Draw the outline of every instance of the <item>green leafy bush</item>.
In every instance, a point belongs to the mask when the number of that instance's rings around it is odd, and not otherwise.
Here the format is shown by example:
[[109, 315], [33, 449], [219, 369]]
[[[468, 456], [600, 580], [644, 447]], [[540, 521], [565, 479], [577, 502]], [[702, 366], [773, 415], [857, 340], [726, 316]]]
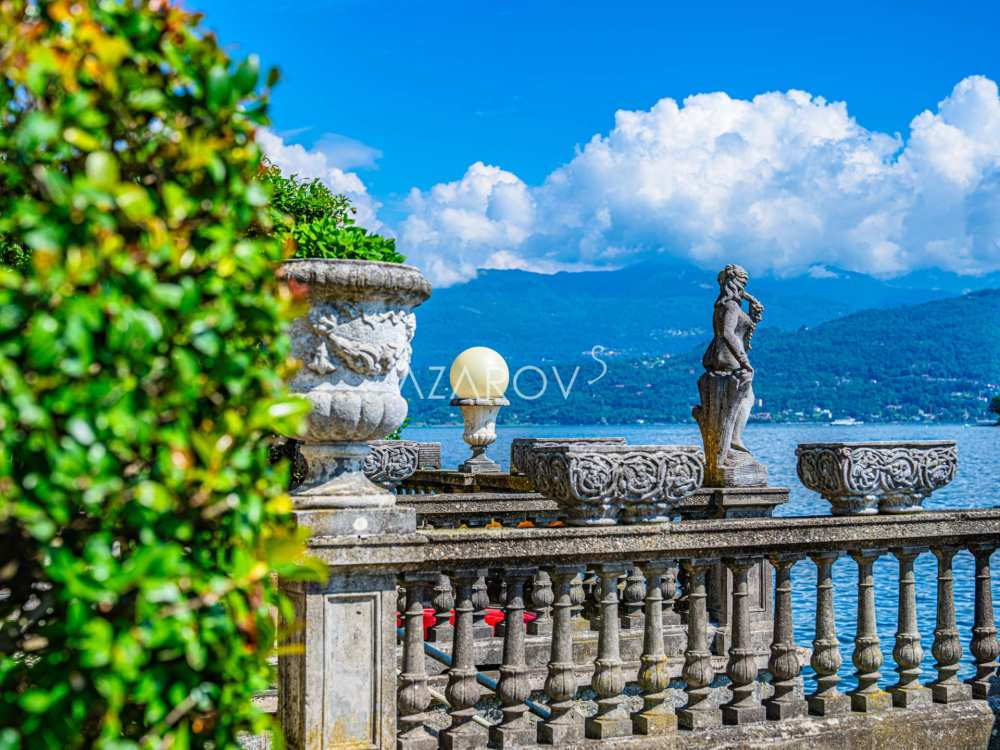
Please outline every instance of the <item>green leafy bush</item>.
[[264, 231], [269, 224], [267, 188], [256, 179], [260, 158], [253, 127], [266, 121], [266, 90], [260, 91], [255, 59], [233, 65], [193, 16], [158, 0], [1, 0], [0, 10], [0, 236], [11, 267], [0, 267], [0, 672], [0, 749], [236, 747], [237, 731], [263, 732], [271, 723], [250, 701], [274, 679], [267, 662], [276, 638], [272, 609], [291, 614], [274, 585], [274, 575], [318, 576], [288, 515], [287, 465], [269, 466], [265, 435], [296, 430], [306, 403], [287, 396], [282, 380], [290, 350], [284, 331], [293, 303], [272, 272], [283, 251]]
[[292, 241], [294, 258], [356, 259], [400, 263], [406, 259], [397, 251], [394, 239], [371, 233], [354, 224], [353, 217], [356, 211], [345, 196], [335, 194], [318, 179], [303, 181], [296, 176], [284, 176], [276, 165], [266, 162], [262, 167], [262, 176], [271, 189], [271, 207], [272, 233], [280, 239]]

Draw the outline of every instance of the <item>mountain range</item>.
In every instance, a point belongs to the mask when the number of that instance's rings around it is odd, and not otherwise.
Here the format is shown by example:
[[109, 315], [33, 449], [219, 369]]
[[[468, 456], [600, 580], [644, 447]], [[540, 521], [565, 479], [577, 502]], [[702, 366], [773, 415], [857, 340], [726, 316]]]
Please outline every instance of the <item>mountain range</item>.
[[[414, 379], [404, 387], [413, 423], [455, 422], [459, 412], [447, 404], [447, 368], [456, 353], [471, 345], [492, 346], [504, 355], [519, 382], [507, 392], [512, 404], [501, 412], [501, 422], [612, 423], [688, 421], [696, 395], [702, 349], [710, 336], [710, 316], [717, 289], [713, 273], [675, 262], [651, 262], [612, 272], [544, 275], [515, 271], [491, 271], [464, 285], [441, 290], [418, 311], [418, 331], [414, 346]], [[755, 390], [761, 401], [754, 418], [778, 420], [824, 420], [850, 417], [871, 421], [928, 420], [968, 421], [986, 417], [987, 398], [1000, 390], [1000, 288], [1000, 276], [964, 277], [942, 272], [922, 272], [889, 281], [824, 267], [796, 278], [752, 277], [748, 289], [766, 305], [765, 320], [754, 339]], [[435, 398], [426, 398], [438, 378]]]
[[[683, 353], [701, 344], [710, 336], [712, 307], [718, 290], [714, 272], [674, 259], [651, 260], [614, 271], [542, 274], [518, 270], [485, 270], [468, 283], [435, 290], [431, 298], [417, 310], [417, 330], [414, 346], [414, 366], [449, 365], [456, 354], [470, 346], [480, 345], [494, 348], [510, 360], [529, 362], [568, 362], [584, 355], [597, 345], [620, 356], [641, 356]], [[921, 271], [887, 281], [834, 268], [814, 267], [809, 273], [794, 277], [752, 276], [748, 288], [766, 307], [764, 326], [790, 332], [867, 309], [888, 308], [940, 299], [986, 288], [1000, 288], [1000, 273], [975, 277], [935, 270]]]

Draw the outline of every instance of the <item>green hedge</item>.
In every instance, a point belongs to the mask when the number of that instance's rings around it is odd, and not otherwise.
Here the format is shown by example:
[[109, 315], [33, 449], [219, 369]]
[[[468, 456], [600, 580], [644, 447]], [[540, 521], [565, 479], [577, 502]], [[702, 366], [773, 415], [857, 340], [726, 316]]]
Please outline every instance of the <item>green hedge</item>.
[[296, 430], [305, 405], [287, 396], [282, 383], [290, 346], [283, 332], [293, 304], [272, 273], [282, 245], [269, 237], [268, 190], [256, 177], [260, 159], [253, 128], [266, 122], [267, 103], [253, 58], [233, 65], [192, 15], [156, 0], [0, 1], [0, 243], [13, 267], [0, 267], [0, 703], [0, 748], [234, 748], [238, 731], [263, 731], [270, 723], [249, 699], [274, 679], [267, 662], [276, 639], [272, 607], [288, 612], [273, 583], [274, 574], [317, 576], [288, 517], [287, 466], [269, 467], [265, 435]]

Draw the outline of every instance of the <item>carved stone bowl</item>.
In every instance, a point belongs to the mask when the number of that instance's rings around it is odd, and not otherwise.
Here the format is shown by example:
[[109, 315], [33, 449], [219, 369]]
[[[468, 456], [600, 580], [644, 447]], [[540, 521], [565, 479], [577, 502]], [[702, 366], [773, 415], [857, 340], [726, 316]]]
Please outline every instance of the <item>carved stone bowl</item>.
[[885, 441], [860, 443], [812, 443], [799, 445], [796, 451], [798, 476], [806, 487], [819, 493], [830, 502], [834, 515], [889, 513], [908, 513], [922, 511], [922, 501], [937, 489], [951, 483], [957, 468], [957, 449], [954, 441], [918, 441], [896, 442]]
[[556, 447], [564, 445], [585, 445], [622, 444], [626, 442], [624, 437], [574, 438], [551, 438], [517, 438], [512, 441], [510, 452], [510, 474], [515, 475], [527, 475], [526, 463], [531, 452], [534, 448], [544, 446]]
[[669, 522], [674, 506], [702, 486], [704, 475], [704, 455], [697, 446], [601, 444], [568, 443], [560, 445], [538, 445], [529, 450], [526, 470], [536, 489], [559, 505], [571, 525], [647, 524]]

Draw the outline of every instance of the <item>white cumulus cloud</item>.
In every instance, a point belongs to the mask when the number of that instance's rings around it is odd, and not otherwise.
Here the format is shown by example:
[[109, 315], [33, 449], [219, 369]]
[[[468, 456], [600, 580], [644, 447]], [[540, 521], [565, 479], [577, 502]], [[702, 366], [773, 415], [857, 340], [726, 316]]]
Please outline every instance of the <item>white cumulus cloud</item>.
[[401, 250], [439, 285], [466, 280], [483, 266], [556, 270], [621, 264], [641, 256], [664, 251], [708, 265], [736, 261], [756, 271], [801, 272], [831, 266], [887, 275], [931, 265], [972, 274], [1000, 268], [1000, 101], [996, 83], [978, 75], [959, 82], [935, 110], [922, 112], [912, 120], [907, 138], [866, 129], [850, 115], [846, 105], [801, 91], [771, 92], [743, 101], [722, 93], [698, 94], [682, 101], [664, 98], [647, 111], [618, 111], [611, 132], [595, 135], [569, 162], [552, 172], [541, 185], [530, 186], [510, 171], [476, 162], [460, 179], [409, 193], [406, 218], [397, 227]]

